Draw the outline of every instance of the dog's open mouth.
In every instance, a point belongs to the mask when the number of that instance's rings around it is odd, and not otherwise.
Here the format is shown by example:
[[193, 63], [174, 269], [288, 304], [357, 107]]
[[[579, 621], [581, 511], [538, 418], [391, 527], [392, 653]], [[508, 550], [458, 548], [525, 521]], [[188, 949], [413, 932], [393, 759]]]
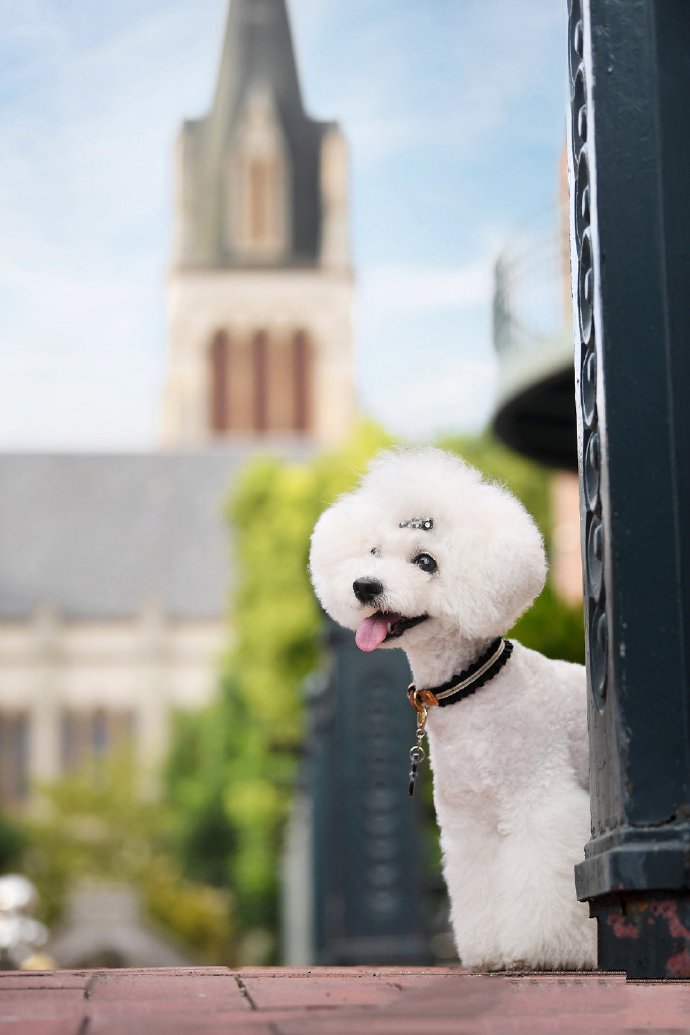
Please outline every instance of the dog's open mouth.
[[371, 652], [383, 643], [399, 637], [409, 629], [428, 619], [428, 614], [412, 617], [406, 617], [396, 613], [378, 612], [364, 619], [357, 630], [355, 638], [357, 646], [365, 652]]

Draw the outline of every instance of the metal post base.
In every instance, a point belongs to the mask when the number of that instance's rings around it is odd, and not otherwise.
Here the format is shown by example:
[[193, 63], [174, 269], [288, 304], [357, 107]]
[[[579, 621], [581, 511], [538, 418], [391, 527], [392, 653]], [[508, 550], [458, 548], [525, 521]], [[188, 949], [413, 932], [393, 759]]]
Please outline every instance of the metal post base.
[[626, 893], [596, 898], [590, 902], [590, 913], [598, 922], [598, 968], [604, 970], [624, 970], [628, 978], [690, 978], [690, 892], [672, 897], [672, 893]]

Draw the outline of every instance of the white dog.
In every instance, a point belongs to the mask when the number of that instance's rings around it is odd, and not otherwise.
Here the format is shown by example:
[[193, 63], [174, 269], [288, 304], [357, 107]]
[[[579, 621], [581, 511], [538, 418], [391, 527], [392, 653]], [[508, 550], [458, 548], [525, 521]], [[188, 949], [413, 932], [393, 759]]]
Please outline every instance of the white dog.
[[596, 966], [596, 928], [586, 906], [576, 901], [573, 868], [581, 858], [590, 833], [585, 678], [583, 666], [550, 659], [502, 637], [543, 588], [547, 567], [540, 533], [522, 505], [504, 489], [481, 480], [479, 472], [442, 450], [427, 448], [379, 455], [356, 491], [339, 499], [318, 521], [312, 539], [310, 563], [313, 585], [324, 608], [337, 622], [355, 631], [359, 648], [403, 647], [413, 674], [412, 696], [427, 725], [436, 806], [456, 944], [463, 965], [485, 968], [586, 968]]

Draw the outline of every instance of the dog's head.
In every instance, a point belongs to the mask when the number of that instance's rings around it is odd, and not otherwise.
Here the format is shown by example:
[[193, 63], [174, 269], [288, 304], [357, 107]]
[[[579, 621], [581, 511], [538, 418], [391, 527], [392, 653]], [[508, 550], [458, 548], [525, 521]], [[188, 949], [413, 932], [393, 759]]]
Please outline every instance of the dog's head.
[[373, 463], [357, 490], [342, 497], [319, 518], [312, 537], [310, 567], [314, 589], [326, 612], [340, 624], [356, 631], [357, 644], [366, 651], [381, 646], [418, 646], [439, 635], [485, 640], [504, 634], [544, 587], [546, 564], [541, 534], [521, 504], [505, 488], [483, 481], [479, 472], [451, 454], [432, 448], [383, 452]]

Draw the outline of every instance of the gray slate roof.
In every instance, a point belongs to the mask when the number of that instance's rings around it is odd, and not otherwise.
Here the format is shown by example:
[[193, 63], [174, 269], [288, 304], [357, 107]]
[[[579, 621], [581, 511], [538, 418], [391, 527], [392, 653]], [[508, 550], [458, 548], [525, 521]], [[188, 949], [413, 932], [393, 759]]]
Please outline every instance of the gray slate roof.
[[155, 603], [173, 618], [212, 618], [224, 615], [232, 580], [229, 530], [222, 516], [229, 489], [249, 457], [255, 455], [256, 446], [238, 446], [194, 452], [122, 454], [0, 454], [0, 620], [26, 618], [40, 605], [50, 604], [65, 618], [121, 618], [136, 615], [144, 605]]

